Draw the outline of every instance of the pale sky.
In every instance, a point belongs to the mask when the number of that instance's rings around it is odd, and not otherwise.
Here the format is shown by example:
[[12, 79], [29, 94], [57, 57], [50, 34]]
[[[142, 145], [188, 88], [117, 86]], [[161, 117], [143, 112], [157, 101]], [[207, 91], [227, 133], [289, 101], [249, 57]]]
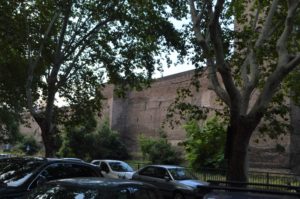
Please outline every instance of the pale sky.
[[184, 65], [180, 65], [174, 66], [173, 64], [170, 68], [164, 67], [164, 71], [161, 75], [161, 73], [156, 71], [154, 76], [152, 77], [157, 78], [158, 78], [167, 76], [179, 73], [186, 71], [192, 70], [196, 68], [195, 67], [191, 65], [187, 64], [182, 64]]

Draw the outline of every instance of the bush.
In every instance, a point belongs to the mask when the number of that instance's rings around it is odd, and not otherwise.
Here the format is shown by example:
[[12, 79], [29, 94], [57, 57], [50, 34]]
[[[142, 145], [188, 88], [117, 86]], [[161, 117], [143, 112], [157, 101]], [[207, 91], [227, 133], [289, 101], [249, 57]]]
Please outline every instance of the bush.
[[143, 136], [139, 137], [139, 142], [143, 156], [143, 157], [148, 159], [151, 163], [156, 164], [179, 164], [181, 161], [181, 154], [169, 143], [168, 142], [166, 137], [164, 133], [161, 133], [159, 138], [156, 139], [152, 138], [147, 138]]
[[65, 132], [62, 138], [62, 145], [58, 153], [58, 156], [65, 157], [76, 157], [87, 160], [98, 159], [128, 159], [129, 157], [128, 151], [122, 141], [121, 141], [118, 133], [110, 129], [108, 122], [104, 122], [99, 131], [95, 132], [89, 132], [83, 127], [71, 128]]
[[184, 127], [187, 133], [187, 140], [183, 142], [183, 146], [185, 147], [187, 159], [189, 160], [190, 165], [193, 169], [198, 170], [202, 167], [220, 168], [224, 163], [224, 150], [226, 138], [226, 125], [220, 118], [216, 117], [212, 117], [205, 122], [202, 128], [200, 128], [196, 121], [192, 121], [187, 123]]
[[28, 155], [33, 155], [37, 153], [40, 149], [40, 147], [37, 142], [33, 136], [25, 136], [21, 138], [19, 139], [21, 139], [17, 145], [16, 144], [17, 151], [19, 150], [25, 154]]

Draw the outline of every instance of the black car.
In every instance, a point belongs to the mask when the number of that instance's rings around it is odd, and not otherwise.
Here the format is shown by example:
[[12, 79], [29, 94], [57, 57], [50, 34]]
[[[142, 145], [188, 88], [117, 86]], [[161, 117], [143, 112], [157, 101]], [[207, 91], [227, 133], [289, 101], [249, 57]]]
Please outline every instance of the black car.
[[244, 183], [240, 182], [220, 181], [210, 181], [210, 186], [207, 186], [207, 193], [204, 197], [204, 199], [296, 199], [300, 198], [299, 187], [295, 186], [279, 185], [266, 184], [260, 183]]
[[184, 167], [171, 165], [150, 165], [141, 169], [134, 174], [132, 178], [134, 180], [140, 181], [152, 184], [158, 187], [162, 194], [166, 198], [179, 199], [198, 198], [202, 198], [203, 194], [203, 187], [205, 187], [209, 184], [207, 182], [199, 180], [194, 176], [186, 169]]
[[157, 189], [153, 186], [145, 183], [128, 180], [120, 179], [98, 178], [74, 178], [72, 179], [63, 179], [49, 182], [32, 191], [26, 198], [29, 199], [52, 198], [56, 198], [59, 199], [63, 198], [68, 199], [161, 199], [161, 196]]
[[13, 157], [11, 158], [5, 158], [0, 160], [0, 198], [3, 199], [14, 198], [22, 198], [27, 192], [48, 181], [53, 180], [65, 178], [78, 177], [98, 177], [102, 176], [98, 168], [90, 164], [82, 162], [69, 160], [59, 159], [40, 158], [32, 157]]

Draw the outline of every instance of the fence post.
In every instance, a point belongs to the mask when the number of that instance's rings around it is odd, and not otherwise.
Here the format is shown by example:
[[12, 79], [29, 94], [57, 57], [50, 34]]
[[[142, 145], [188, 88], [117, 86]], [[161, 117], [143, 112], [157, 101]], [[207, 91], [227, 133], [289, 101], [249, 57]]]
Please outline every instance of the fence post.
[[269, 177], [269, 172], [267, 172], [267, 184], [269, 184], [269, 179], [270, 175]]

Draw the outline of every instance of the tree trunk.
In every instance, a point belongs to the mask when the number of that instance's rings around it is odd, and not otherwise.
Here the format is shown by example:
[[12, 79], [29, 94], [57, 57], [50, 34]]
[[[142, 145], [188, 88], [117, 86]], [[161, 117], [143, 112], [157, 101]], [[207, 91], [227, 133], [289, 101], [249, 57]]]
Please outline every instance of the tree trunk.
[[45, 157], [54, 157], [57, 148], [56, 139], [56, 129], [50, 127], [54, 124], [51, 124], [51, 121], [47, 121], [43, 116], [35, 116], [34, 118], [35, 120], [38, 124], [41, 130], [41, 135], [42, 139], [45, 149]]
[[248, 147], [251, 136], [253, 132], [259, 123], [261, 119], [262, 115], [258, 115], [254, 118], [249, 118], [241, 116], [234, 118], [236, 119], [231, 119], [230, 125], [227, 130], [227, 140], [226, 144], [225, 157], [228, 161], [227, 180], [229, 181], [244, 182], [248, 182]]

